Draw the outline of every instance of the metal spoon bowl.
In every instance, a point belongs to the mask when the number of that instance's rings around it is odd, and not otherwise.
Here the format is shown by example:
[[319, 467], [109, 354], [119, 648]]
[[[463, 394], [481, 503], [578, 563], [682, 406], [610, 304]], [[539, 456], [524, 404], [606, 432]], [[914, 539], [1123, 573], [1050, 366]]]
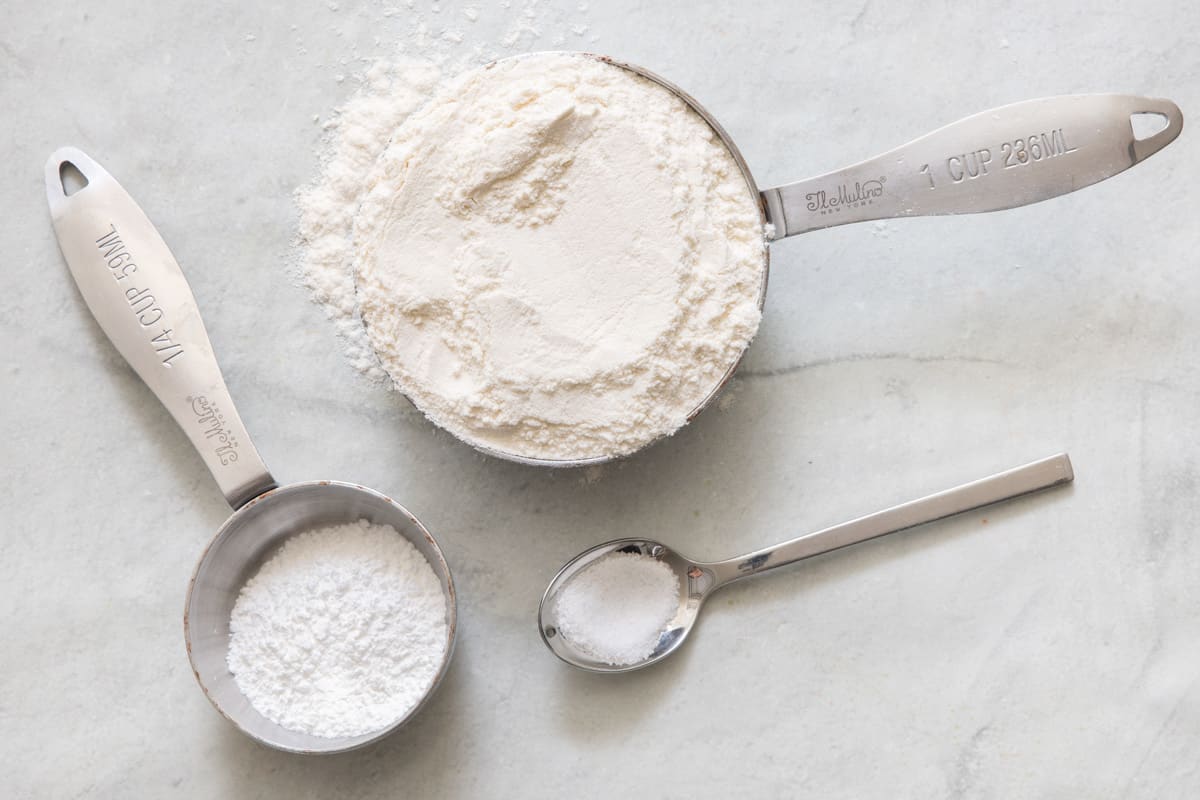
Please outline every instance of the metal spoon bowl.
[[[964, 512], [1072, 481], [1074, 476], [1068, 455], [1059, 454], [812, 533], [773, 547], [724, 561], [706, 562], [691, 559], [652, 539], [621, 539], [598, 545], [573, 558], [554, 576], [542, 598], [538, 613], [539, 632], [544, 642], [557, 657], [574, 667], [594, 672], [615, 673], [634, 671], [658, 662], [678, 650], [694, 628], [703, 604], [714, 592], [732, 582], [811, 557]], [[636, 553], [654, 558], [669, 566], [678, 579], [680, 590], [677, 611], [663, 629], [653, 650], [644, 660], [628, 664], [609, 664], [576, 646], [560, 632], [556, 607], [560, 593], [576, 575], [612, 552]]]
[[[760, 190], [739, 148], [717, 119], [696, 99], [674, 83], [644, 67], [602, 55], [567, 50], [517, 54], [494, 63], [563, 55], [597, 59], [665, 87], [708, 124], [737, 164], [751, 196], [757, 201], [761, 223], [771, 231], [769, 242], [843, 224], [903, 217], [991, 212], [1031, 204], [1080, 189], [1125, 171], [1172, 142], [1182, 130], [1183, 116], [1171, 100], [1115, 94], [1069, 95], [1018, 102], [972, 115], [873, 158], [802, 181]], [[631, 454], [602, 453], [580, 459], [546, 459], [515, 452], [451, 432], [482, 453], [523, 464], [556, 467], [576, 467], [602, 464]], [[721, 393], [741, 362], [745, 348], [732, 359], [720, 379], [685, 418], [689, 423]], [[1131, 119], [1144, 114], [1162, 119], [1163, 128], [1140, 140], [1134, 135]], [[769, 248], [764, 246], [761, 281], [757, 301], [760, 310], [764, 307], [769, 273]], [[663, 439], [665, 435], [643, 444], [639, 450]]]
[[[542, 639], [555, 655], [573, 666], [596, 672], [626, 672], [646, 667], [668, 656], [680, 646], [692, 630], [701, 607], [712, 590], [703, 583], [711, 576], [700, 563], [685, 557], [659, 542], [646, 539], [625, 538], [604, 543], [585, 551], [566, 564], [555, 576], [544, 594], [539, 607], [539, 628]], [[655, 558], [669, 566], [678, 579], [680, 591], [677, 611], [664, 628], [653, 651], [645, 660], [627, 665], [610, 664], [575, 646], [560, 633], [556, 605], [560, 592], [572, 579], [597, 561], [614, 552], [638, 554]]]
[[[393, 732], [414, 716], [438, 687], [453, 654], [456, 631], [456, 594], [449, 568], [434, 538], [411, 513], [385, 495], [359, 485], [329, 481], [298, 483], [279, 488], [253, 444], [227, 390], [189, 285], [169, 249], [145, 214], [110, 174], [76, 148], [61, 148], [46, 164], [45, 183], [53, 224], [62, 251], [83, 298], [109, 339], [180, 425], [212, 473], [233, 511], [200, 558], [190, 583], [184, 617], [185, 641], [195, 676], [214, 707], [249, 737], [277, 749], [300, 753], [335, 753], [365, 746]], [[313, 528], [362, 520], [392, 527], [421, 551], [441, 582], [446, 604], [447, 639], [437, 674], [418, 705], [384, 729], [354, 737], [328, 738], [311, 736], [283, 728], [259, 714], [240, 691], [226, 663], [230, 614], [242, 586], [289, 536]]]

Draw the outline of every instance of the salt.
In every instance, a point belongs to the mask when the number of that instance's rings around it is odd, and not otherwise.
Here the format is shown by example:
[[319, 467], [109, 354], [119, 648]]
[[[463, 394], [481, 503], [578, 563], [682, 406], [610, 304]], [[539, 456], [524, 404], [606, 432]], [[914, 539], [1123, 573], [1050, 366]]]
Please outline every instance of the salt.
[[536, 460], [580, 460], [624, 455], [680, 428], [736, 361], [757, 329], [764, 268], [764, 242], [757, 195], [752, 195], [731, 152], [715, 137], [707, 122], [662, 85], [595, 58], [566, 53], [538, 53], [471, 71], [439, 87], [424, 109], [404, 120], [365, 183], [370, 187], [355, 215], [355, 301], [379, 363], [422, 413], [466, 442]]
[[560, 635], [581, 651], [602, 662], [616, 666], [636, 663], [650, 656], [658, 642], [661, 633], [677, 612], [680, 581], [668, 565], [650, 556], [637, 553], [613, 552], [589, 565], [567, 582], [556, 601], [555, 610]]

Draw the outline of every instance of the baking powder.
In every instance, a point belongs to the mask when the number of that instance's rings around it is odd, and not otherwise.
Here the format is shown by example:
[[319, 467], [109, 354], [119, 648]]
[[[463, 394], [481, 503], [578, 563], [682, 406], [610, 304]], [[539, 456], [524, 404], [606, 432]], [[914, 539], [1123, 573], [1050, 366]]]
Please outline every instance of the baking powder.
[[287, 729], [322, 737], [355, 736], [381, 730], [405, 716], [422, 699], [437, 675], [447, 643], [446, 603], [440, 581], [427, 561], [411, 543], [390, 526], [373, 525], [364, 521], [314, 530], [294, 536], [242, 588], [231, 615], [228, 665], [240, 690], [261, 714]]

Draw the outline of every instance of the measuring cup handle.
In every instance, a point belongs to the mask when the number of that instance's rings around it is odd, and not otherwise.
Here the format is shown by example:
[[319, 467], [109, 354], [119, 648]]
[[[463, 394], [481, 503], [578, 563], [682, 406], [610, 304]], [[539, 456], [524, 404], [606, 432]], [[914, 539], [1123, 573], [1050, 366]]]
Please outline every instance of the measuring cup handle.
[[[45, 178], [48, 202], [58, 243], [83, 298], [108, 338], [181, 426], [212, 473], [227, 501], [235, 508], [276, 485], [248, 435], [228, 393], [190, 287], [169, 249], [145, 214], [110, 174], [80, 150], [68, 147], [57, 150], [46, 163]], [[69, 194], [64, 185], [64, 175], [73, 167], [87, 184]]]
[[[902, 217], [986, 212], [1027, 205], [1080, 189], [1115, 175], [1144, 160], [1173, 141], [1182, 130], [1183, 118], [1179, 108], [1169, 100], [1114, 94], [1055, 96], [1012, 104], [967, 117], [877, 157], [824, 175], [761, 192], [776, 239], [848, 223]], [[1165, 128], [1140, 140], [1133, 132], [1132, 117], [1145, 114], [1165, 120]]]

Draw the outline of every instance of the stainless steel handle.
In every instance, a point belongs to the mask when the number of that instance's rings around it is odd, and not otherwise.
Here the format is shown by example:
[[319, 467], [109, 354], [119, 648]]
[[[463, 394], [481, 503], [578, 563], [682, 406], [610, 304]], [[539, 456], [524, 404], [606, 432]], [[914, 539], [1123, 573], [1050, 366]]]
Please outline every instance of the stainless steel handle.
[[[212, 473], [229, 504], [235, 508], [276, 485], [242, 423], [226, 387], [190, 287], [169, 249], [145, 214], [112, 176], [80, 150], [67, 147], [54, 152], [45, 166], [45, 181], [50, 213], [61, 250], [83, 298], [108, 338], [181, 426]], [[68, 195], [62, 175], [72, 167], [84, 177], [86, 186]]]
[[714, 589], [728, 582], [895, 532], [1071, 481], [1074, 477], [1069, 457], [1064, 453], [1034, 462], [982, 479], [896, 506], [798, 538], [786, 543], [733, 559], [708, 565], [715, 577]]
[[[1182, 130], [1183, 118], [1179, 108], [1169, 100], [1114, 94], [1058, 96], [1016, 103], [967, 117], [872, 159], [821, 176], [761, 192], [776, 239], [848, 223], [900, 217], [987, 212], [1026, 205], [1068, 193], [1113, 176], [1146, 159], [1174, 140]], [[1148, 113], [1165, 119], [1165, 128], [1141, 140], [1133, 134], [1132, 116]]]

